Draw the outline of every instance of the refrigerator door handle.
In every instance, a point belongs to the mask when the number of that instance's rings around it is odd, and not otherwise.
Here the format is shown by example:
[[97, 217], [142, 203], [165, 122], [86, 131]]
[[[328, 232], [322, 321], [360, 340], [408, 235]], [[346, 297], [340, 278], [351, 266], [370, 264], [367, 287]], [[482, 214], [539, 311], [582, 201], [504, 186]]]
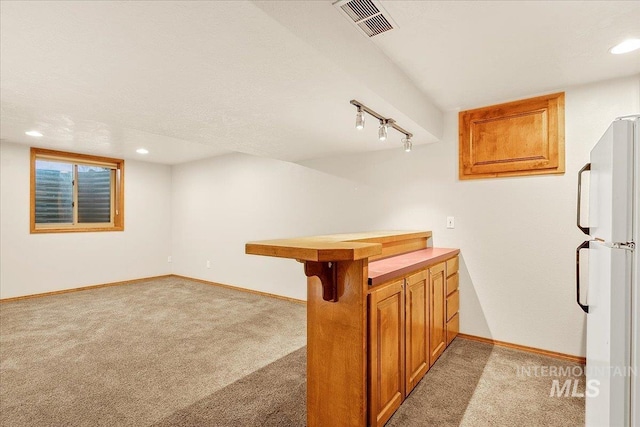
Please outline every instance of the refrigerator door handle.
[[582, 249], [589, 249], [590, 245], [590, 241], [585, 241], [577, 247], [576, 252], [576, 297], [577, 303], [584, 312], [588, 314], [589, 312], [589, 306], [582, 304], [580, 298], [581, 294], [580, 289], [580, 254]]
[[590, 233], [590, 227], [583, 227], [581, 224], [581, 197], [582, 177], [583, 173], [591, 170], [591, 163], [587, 163], [578, 173], [578, 179], [577, 202], [577, 226], [581, 231], [587, 235], [591, 234]]

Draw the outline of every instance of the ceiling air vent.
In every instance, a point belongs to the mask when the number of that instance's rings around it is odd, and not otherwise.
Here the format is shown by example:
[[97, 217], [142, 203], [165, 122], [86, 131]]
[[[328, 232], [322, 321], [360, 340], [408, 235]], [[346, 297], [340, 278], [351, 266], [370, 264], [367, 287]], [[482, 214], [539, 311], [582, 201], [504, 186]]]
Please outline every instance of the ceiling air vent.
[[340, 0], [333, 4], [338, 7], [346, 16], [354, 24], [369, 37], [372, 37], [391, 30], [398, 27], [382, 7], [379, 2], [372, 0]]

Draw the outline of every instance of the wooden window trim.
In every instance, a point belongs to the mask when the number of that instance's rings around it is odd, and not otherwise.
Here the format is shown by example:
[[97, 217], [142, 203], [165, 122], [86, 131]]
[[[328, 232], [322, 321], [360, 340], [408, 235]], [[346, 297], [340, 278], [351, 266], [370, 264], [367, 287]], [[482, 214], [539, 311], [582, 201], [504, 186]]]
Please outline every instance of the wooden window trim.
[[[120, 159], [52, 150], [32, 147], [30, 155], [30, 234], [49, 233], [90, 232], [117, 231], [124, 231], [124, 160]], [[35, 163], [38, 158], [44, 158], [88, 165], [110, 165], [114, 171], [115, 178], [112, 182], [112, 188], [115, 192], [112, 205], [111, 204], [113, 222], [106, 226], [102, 224], [91, 224], [83, 223], [82, 225], [68, 224], [35, 225], [35, 198], [36, 170]], [[74, 167], [74, 177], [77, 183], [77, 167]], [[77, 184], [74, 188], [74, 193], [77, 192]], [[77, 202], [73, 209], [77, 211]], [[77, 217], [76, 211], [73, 218]]]

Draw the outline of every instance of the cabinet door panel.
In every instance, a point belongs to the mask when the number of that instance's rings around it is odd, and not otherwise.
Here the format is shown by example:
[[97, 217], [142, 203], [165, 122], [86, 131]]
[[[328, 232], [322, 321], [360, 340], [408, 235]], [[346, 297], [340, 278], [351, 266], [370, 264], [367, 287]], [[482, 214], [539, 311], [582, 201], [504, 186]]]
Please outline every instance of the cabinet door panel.
[[434, 364], [437, 359], [442, 353], [446, 347], [446, 288], [445, 263], [440, 263], [429, 269], [430, 311], [430, 366]]
[[416, 385], [425, 374], [429, 368], [429, 343], [428, 339], [429, 331], [429, 292], [427, 279], [428, 275], [426, 269], [407, 278], [405, 290], [405, 314], [406, 318], [405, 331], [406, 340], [405, 345], [406, 356], [405, 360], [406, 382], [406, 396], [410, 393]]
[[404, 294], [404, 279], [387, 285], [383, 285], [378, 289], [370, 293], [370, 347], [369, 351], [370, 357], [370, 426], [382, 426], [390, 417], [400, 405], [404, 396], [404, 341], [405, 337]]

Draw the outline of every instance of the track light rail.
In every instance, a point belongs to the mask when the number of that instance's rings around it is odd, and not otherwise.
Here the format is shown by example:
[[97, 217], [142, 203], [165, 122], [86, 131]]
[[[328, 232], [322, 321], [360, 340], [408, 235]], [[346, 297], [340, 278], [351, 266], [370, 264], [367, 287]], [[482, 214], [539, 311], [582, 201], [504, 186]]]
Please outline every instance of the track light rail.
[[405, 135], [409, 139], [413, 137], [412, 133], [399, 126], [394, 119], [385, 117], [356, 100], [351, 100], [350, 103], [355, 106], [360, 110], [358, 111], [363, 111], [379, 120], [381, 124], [385, 124], [391, 127], [397, 131]]

